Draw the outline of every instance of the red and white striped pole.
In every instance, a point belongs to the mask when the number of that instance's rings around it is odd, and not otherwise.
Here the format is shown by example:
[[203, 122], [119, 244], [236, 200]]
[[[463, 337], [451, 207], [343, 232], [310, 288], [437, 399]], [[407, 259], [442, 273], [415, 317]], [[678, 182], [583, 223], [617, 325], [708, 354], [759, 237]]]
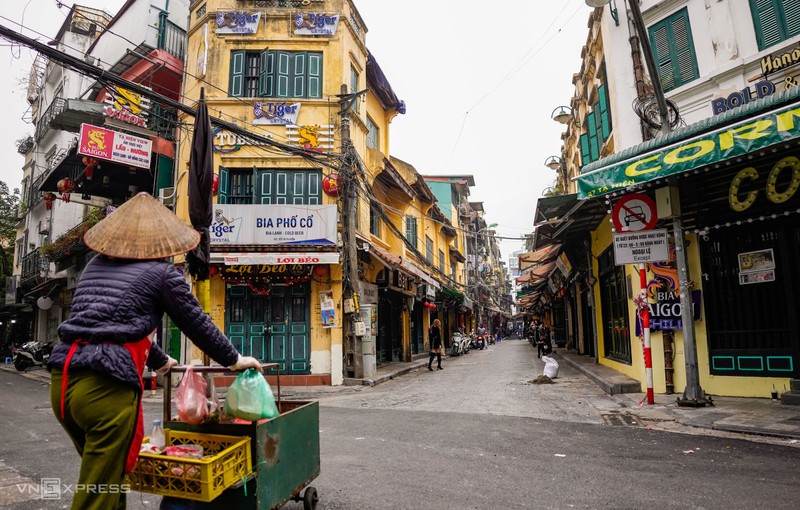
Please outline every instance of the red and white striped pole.
[[157, 381], [157, 374], [154, 370], [150, 372], [151, 376], [151, 386], [150, 384], [151, 395], [155, 395], [156, 393]]
[[639, 264], [640, 282], [640, 295], [643, 305], [641, 310], [642, 324], [644, 343], [644, 355], [646, 382], [646, 394], [647, 402], [650, 406], [654, 404], [653, 376], [650, 331], [650, 326], [649, 309], [647, 295], [647, 287], [646, 266], [643, 262]]

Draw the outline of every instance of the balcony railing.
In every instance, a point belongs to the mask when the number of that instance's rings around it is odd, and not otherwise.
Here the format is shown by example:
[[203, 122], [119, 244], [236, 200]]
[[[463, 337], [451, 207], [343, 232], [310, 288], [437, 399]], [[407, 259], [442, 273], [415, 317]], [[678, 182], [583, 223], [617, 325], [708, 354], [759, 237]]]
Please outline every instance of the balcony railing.
[[22, 262], [22, 270], [20, 279], [22, 284], [36, 277], [42, 276], [49, 263], [48, 258], [42, 255], [38, 249], [24, 256]]
[[39, 189], [43, 182], [47, 174], [47, 172], [41, 175], [34, 180], [30, 188], [28, 197], [27, 198], [27, 202], [29, 209], [31, 209], [42, 200], [42, 194]]
[[41, 115], [37, 124], [36, 131], [34, 137], [37, 143], [43, 138], [50, 128], [50, 122], [59, 114], [64, 111], [66, 104], [66, 100], [60, 97], [54, 99], [42, 116]]
[[161, 11], [159, 15], [158, 48], [166, 51], [182, 61], [184, 59], [186, 43], [186, 32], [176, 25], [168, 20], [168, 13]]

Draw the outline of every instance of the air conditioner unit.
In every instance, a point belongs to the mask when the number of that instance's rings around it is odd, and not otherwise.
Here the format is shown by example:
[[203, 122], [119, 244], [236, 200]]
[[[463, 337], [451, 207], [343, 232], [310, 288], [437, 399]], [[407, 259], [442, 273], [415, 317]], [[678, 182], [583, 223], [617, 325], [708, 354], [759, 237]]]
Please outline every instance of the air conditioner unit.
[[50, 232], [50, 220], [49, 219], [45, 220], [39, 221], [38, 226], [38, 233], [44, 235], [48, 235]]
[[159, 199], [164, 206], [171, 208], [173, 208], [175, 203], [175, 187], [167, 187], [159, 190]]

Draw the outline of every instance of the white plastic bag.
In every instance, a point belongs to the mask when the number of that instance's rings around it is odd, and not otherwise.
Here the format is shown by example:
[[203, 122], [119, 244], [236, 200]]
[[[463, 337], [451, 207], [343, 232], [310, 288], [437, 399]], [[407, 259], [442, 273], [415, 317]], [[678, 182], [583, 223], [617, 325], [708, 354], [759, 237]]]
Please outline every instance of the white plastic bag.
[[551, 379], [554, 379], [558, 377], [559, 366], [556, 360], [551, 357], [547, 356], [542, 356], [542, 360], [545, 364], [543, 374], [547, 376]]

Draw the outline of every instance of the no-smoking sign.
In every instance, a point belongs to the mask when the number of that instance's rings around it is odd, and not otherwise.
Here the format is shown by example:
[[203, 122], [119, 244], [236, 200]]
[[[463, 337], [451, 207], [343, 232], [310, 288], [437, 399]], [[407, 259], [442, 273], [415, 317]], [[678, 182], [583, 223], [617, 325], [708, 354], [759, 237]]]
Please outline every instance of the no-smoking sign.
[[617, 232], [634, 232], [653, 229], [657, 222], [656, 204], [649, 196], [638, 193], [632, 193], [626, 195], [615, 203], [612, 212], [612, 222]]

